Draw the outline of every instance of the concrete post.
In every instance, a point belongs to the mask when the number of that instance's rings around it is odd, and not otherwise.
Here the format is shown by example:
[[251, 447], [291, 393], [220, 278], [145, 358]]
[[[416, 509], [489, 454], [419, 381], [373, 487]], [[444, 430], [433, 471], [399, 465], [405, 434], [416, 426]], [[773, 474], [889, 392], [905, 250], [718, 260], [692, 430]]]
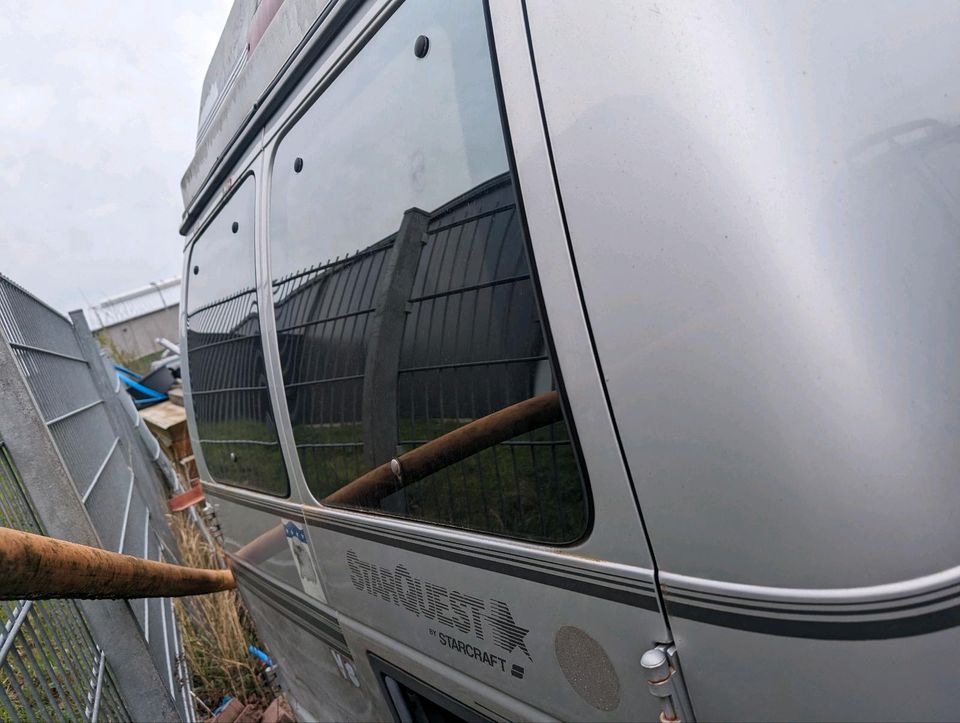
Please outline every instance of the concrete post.
[[168, 512], [165, 493], [166, 485], [159, 469], [146, 456], [143, 442], [130, 423], [129, 418], [108, 377], [96, 342], [93, 337], [83, 312], [77, 309], [69, 314], [80, 350], [89, 367], [97, 391], [104, 401], [115, 434], [119, 437], [124, 459], [129, 459], [133, 468], [135, 483], [150, 511], [151, 519], [160, 522], [155, 526], [167, 549], [172, 555], [176, 555], [177, 547], [169, 527], [164, 521]]

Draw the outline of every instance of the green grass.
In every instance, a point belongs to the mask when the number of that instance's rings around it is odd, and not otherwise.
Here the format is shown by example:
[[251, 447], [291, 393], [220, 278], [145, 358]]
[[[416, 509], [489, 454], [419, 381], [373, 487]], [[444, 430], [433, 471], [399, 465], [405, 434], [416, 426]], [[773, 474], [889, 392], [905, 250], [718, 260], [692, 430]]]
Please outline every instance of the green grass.
[[[206, 423], [200, 425], [199, 435], [202, 440], [238, 440], [238, 444], [201, 443], [204, 459], [214, 481], [281, 496], [288, 495], [288, 484], [281, 451], [275, 435], [264, 425], [252, 420], [236, 420], [228, 422]], [[262, 442], [268, 444], [244, 444], [243, 441]]]
[[163, 348], [139, 358], [133, 356], [121, 350], [105, 331], [101, 329], [94, 333], [94, 337], [100, 347], [107, 351], [113, 361], [138, 374], [145, 375], [149, 373], [151, 363], [163, 355]]

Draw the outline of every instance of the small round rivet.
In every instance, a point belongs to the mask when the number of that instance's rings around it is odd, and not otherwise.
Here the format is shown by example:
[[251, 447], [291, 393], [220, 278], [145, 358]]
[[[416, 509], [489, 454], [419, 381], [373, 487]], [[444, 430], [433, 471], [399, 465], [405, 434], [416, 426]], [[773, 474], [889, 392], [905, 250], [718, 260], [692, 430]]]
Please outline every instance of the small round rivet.
[[421, 58], [425, 57], [429, 49], [429, 39], [426, 35], [421, 35], [416, 38], [414, 51], [416, 58]]
[[231, 229], [233, 233], [237, 233], [239, 229], [239, 223], [235, 220], [232, 224]]
[[198, 275], [199, 273], [199, 266], [197, 265], [196, 264], [193, 268], [193, 273], [194, 275]]
[[294, 162], [294, 169], [296, 173], [300, 173], [303, 168], [303, 160], [301, 157], [297, 157]]

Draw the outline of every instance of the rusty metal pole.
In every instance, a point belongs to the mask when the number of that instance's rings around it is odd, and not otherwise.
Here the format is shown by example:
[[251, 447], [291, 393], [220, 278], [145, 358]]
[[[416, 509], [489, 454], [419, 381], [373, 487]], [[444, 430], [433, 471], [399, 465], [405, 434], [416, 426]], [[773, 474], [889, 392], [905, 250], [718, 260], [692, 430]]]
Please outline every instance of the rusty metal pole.
[[348, 506], [377, 506], [380, 500], [398, 490], [462, 460], [502, 442], [562, 420], [563, 416], [558, 392], [551, 391], [506, 407], [462, 426], [430, 441], [370, 471], [331, 494], [323, 500], [324, 504]]
[[230, 571], [193, 568], [147, 560], [12, 529], [0, 528], [0, 599], [42, 599], [65, 598], [95, 599], [104, 598], [120, 599], [198, 595], [234, 589], [235, 581]]

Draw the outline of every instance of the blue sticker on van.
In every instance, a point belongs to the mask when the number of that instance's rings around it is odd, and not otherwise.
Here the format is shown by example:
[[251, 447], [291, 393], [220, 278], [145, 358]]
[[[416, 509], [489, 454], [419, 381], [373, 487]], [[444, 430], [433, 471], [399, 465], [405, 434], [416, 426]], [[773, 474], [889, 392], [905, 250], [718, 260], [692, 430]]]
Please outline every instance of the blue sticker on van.
[[289, 521], [284, 525], [285, 535], [288, 538], [296, 538], [301, 542], [306, 543], [306, 538], [305, 529], [296, 525], [295, 523]]

